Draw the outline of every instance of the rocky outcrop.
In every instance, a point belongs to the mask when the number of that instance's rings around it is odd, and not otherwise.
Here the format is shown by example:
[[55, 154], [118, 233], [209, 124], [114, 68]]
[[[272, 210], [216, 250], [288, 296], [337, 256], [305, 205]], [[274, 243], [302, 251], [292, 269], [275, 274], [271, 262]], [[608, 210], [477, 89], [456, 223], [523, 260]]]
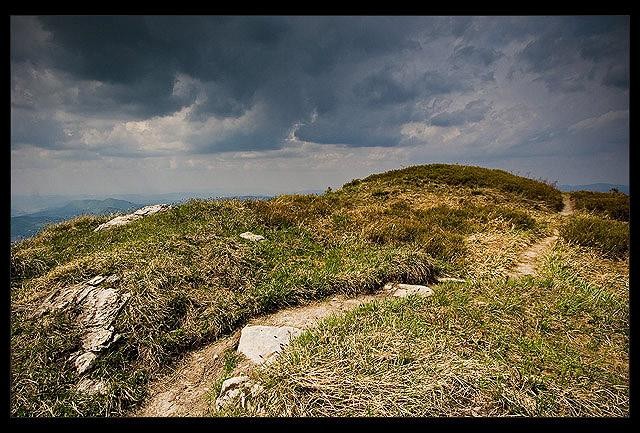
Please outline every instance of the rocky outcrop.
[[289, 326], [247, 326], [242, 329], [239, 343], [237, 351], [243, 354], [255, 364], [261, 364], [268, 361], [272, 361], [289, 343], [291, 339], [296, 337], [302, 333], [301, 329]]
[[146, 216], [152, 215], [159, 212], [165, 211], [171, 208], [171, 206], [166, 204], [155, 204], [157, 205], [152, 205], [141, 208], [130, 214], [119, 216], [112, 219], [105, 223], [99, 225], [94, 231], [95, 232], [110, 228], [111, 227], [124, 225], [142, 218]]
[[384, 290], [393, 296], [398, 297], [406, 297], [410, 295], [426, 296], [430, 296], [433, 294], [433, 290], [427, 286], [421, 285], [415, 285], [399, 283], [388, 283], [384, 286]]
[[248, 376], [238, 376], [227, 379], [223, 382], [219, 396], [216, 400], [215, 404], [216, 410], [220, 410], [228, 406], [240, 404], [241, 407], [248, 408], [251, 406], [251, 399], [257, 396], [263, 389], [261, 385], [253, 383]]
[[242, 238], [252, 241], [256, 242], [265, 240], [265, 237], [261, 235], [254, 234], [250, 232], [245, 232], [239, 235]]
[[89, 370], [92, 366], [99, 353], [107, 349], [121, 337], [114, 329], [113, 324], [119, 313], [130, 297], [130, 293], [122, 293], [113, 286], [120, 280], [116, 275], [106, 277], [99, 275], [83, 283], [77, 284], [57, 290], [48, 297], [36, 313], [40, 315], [55, 311], [78, 311], [77, 320], [83, 330], [83, 336], [81, 342], [81, 349], [70, 356], [69, 360], [73, 362], [78, 373], [81, 374]]

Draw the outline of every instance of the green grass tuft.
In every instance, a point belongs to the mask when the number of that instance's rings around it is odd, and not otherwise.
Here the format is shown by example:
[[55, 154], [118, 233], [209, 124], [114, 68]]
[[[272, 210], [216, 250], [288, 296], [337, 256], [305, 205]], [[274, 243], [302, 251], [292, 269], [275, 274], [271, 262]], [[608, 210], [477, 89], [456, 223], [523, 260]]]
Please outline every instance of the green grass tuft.
[[629, 255], [629, 228], [628, 223], [621, 222], [588, 215], [574, 215], [566, 222], [561, 229], [561, 234], [568, 242], [583, 246], [595, 248], [606, 256], [616, 258], [623, 258]]
[[571, 193], [571, 198], [574, 200], [576, 209], [589, 211], [614, 219], [621, 221], [629, 221], [630, 200], [628, 195], [620, 192], [604, 192], [579, 191]]

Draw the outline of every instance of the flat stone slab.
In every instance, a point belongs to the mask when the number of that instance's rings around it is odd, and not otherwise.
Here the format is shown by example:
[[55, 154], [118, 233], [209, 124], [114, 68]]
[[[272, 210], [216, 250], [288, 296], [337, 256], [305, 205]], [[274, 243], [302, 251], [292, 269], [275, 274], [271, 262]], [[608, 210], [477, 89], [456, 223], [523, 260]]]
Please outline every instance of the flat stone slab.
[[410, 295], [427, 296], [433, 295], [433, 290], [427, 286], [421, 285], [414, 285], [399, 283], [387, 283], [384, 287], [385, 290], [389, 292], [392, 296], [397, 297], [406, 297]]
[[270, 361], [288, 345], [291, 339], [296, 337], [302, 333], [302, 329], [288, 326], [259, 326], [247, 326], [242, 329], [239, 343], [237, 351], [243, 354], [255, 364], [261, 364], [269, 360]]
[[150, 215], [163, 211], [167, 210], [171, 208], [171, 206], [166, 204], [155, 204], [157, 205], [152, 205], [141, 208], [130, 214], [118, 216], [100, 225], [94, 229], [94, 232], [100, 231], [111, 227], [124, 225]]
[[255, 242], [265, 240], [265, 237], [261, 235], [254, 234], [250, 232], [245, 232], [239, 235], [242, 238]]

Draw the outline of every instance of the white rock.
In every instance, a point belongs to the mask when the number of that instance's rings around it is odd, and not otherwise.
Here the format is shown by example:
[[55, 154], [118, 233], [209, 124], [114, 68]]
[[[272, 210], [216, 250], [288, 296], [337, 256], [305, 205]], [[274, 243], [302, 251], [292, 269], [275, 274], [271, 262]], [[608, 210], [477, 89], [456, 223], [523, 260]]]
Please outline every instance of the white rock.
[[284, 347], [289, 344], [290, 340], [301, 334], [302, 330], [298, 328], [287, 326], [273, 327], [275, 326], [247, 326], [242, 329], [239, 345], [237, 350], [256, 364], [261, 364], [267, 361], [273, 360], [277, 354], [281, 352]]
[[98, 394], [106, 394], [108, 389], [107, 385], [104, 381], [100, 380], [96, 381], [88, 378], [83, 378], [76, 386], [76, 391], [83, 392], [91, 395]]
[[94, 352], [99, 352], [110, 347], [114, 343], [120, 339], [120, 334], [115, 334], [113, 328], [107, 329], [98, 327], [96, 328], [91, 328], [89, 332], [84, 336], [82, 344], [83, 349]]
[[153, 205], [147, 206], [137, 210], [133, 213], [134, 215], [145, 216], [153, 215], [154, 214], [160, 212], [169, 208], [169, 205], [165, 204], [155, 204], [157, 205]]
[[247, 376], [237, 376], [228, 379], [224, 381], [221, 387], [221, 394], [223, 394], [227, 391], [233, 388], [237, 388], [238, 386], [239, 385], [248, 381], [249, 381], [249, 377]]
[[245, 232], [239, 235], [242, 238], [253, 241], [255, 242], [264, 240], [266, 238], [265, 237], [261, 235], [257, 235], [250, 232]]
[[131, 222], [139, 219], [171, 208], [171, 206], [166, 204], [157, 204], [143, 207], [130, 214], [125, 215], [116, 217], [105, 223], [99, 225], [94, 231], [95, 232], [115, 226], [119, 226], [127, 224]]
[[[93, 363], [97, 357], [96, 353], [90, 352], [85, 352], [75, 358], [74, 364], [78, 373], [81, 374], [89, 370]], [[72, 357], [71, 359], [73, 359], [73, 355]]]
[[252, 383], [248, 376], [237, 376], [226, 380], [223, 382], [220, 393], [215, 403], [216, 409], [219, 410], [228, 405], [239, 401], [240, 405], [244, 408], [248, 407], [249, 400], [257, 395], [264, 389], [261, 385]]
[[121, 294], [117, 289], [96, 285], [106, 281], [118, 281], [112, 277], [97, 276], [82, 284], [76, 284], [56, 291], [47, 298], [36, 314], [44, 314], [51, 311], [61, 310], [80, 311], [76, 319], [83, 329], [83, 336], [81, 341], [82, 351], [74, 353], [69, 359], [73, 362], [79, 374], [86, 372], [90, 367], [101, 351], [105, 350], [122, 337], [114, 331], [113, 324], [119, 313], [130, 297], [130, 293]]
[[99, 225], [94, 231], [95, 232], [115, 226], [119, 226], [127, 224], [138, 219], [142, 218], [142, 216], [133, 214], [128, 214], [130, 215], [119, 216], [112, 219], [104, 223]]
[[94, 286], [98, 285], [103, 281], [105, 280], [105, 277], [99, 275], [95, 277], [87, 282], [87, 284]]
[[82, 312], [80, 316], [80, 321], [87, 327], [97, 327], [108, 328], [116, 318], [119, 312], [131, 295], [127, 293], [122, 296], [118, 290], [111, 288], [97, 288], [88, 293], [82, 304]]
[[387, 283], [384, 287], [385, 290], [389, 292], [396, 297], [405, 297], [410, 295], [429, 296], [433, 295], [433, 290], [427, 286], [421, 285], [414, 285], [399, 283]]

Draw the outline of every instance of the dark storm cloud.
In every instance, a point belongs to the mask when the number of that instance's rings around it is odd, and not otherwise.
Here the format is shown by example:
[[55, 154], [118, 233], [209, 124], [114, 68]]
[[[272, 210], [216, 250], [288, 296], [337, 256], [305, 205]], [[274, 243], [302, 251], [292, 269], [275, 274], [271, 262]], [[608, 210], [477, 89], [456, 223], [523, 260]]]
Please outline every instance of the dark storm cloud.
[[[618, 68], [617, 75], [622, 77], [628, 69], [629, 54], [628, 25], [629, 21], [627, 17], [607, 16], [609, 17], [575, 17], [558, 19], [543, 33], [537, 36], [517, 55], [525, 71], [540, 74], [540, 79], [547, 83], [551, 91], [572, 91], [584, 90], [584, 84], [593, 74], [595, 70], [588, 71], [586, 67], [580, 64], [580, 60], [590, 62], [596, 67], [603, 70]], [[603, 80], [603, 84], [623, 87], [627, 84], [622, 80], [611, 79], [608, 73]]]
[[[186, 141], [180, 152], [201, 154], [235, 151], [279, 149], [293, 132], [297, 139], [323, 144], [342, 144], [353, 147], [370, 146], [396, 146], [402, 143], [402, 126], [409, 122], [424, 122], [444, 128], [484, 122], [492, 108], [490, 95], [476, 96], [495, 82], [501, 62], [512, 62], [510, 76], [542, 81], [551, 92], [581, 94], [591, 82], [617, 92], [628, 88], [628, 18], [622, 17], [281, 17], [50, 16], [44, 17], [11, 17], [12, 145], [30, 144], [53, 150], [83, 145], [78, 135], [91, 126], [105, 142], [92, 142], [97, 155], [154, 155], [154, 150], [127, 142], [127, 128], [110, 135], [102, 122], [142, 121], [172, 115], [188, 107], [185, 122], [194, 122], [202, 132], [186, 132], [180, 137]], [[463, 110], [430, 110], [435, 98], [453, 99], [464, 94], [472, 95]], [[524, 44], [516, 53], [505, 54], [513, 43]], [[203, 127], [212, 118], [229, 124]], [[160, 125], [170, 132], [176, 129], [169, 123]]]

